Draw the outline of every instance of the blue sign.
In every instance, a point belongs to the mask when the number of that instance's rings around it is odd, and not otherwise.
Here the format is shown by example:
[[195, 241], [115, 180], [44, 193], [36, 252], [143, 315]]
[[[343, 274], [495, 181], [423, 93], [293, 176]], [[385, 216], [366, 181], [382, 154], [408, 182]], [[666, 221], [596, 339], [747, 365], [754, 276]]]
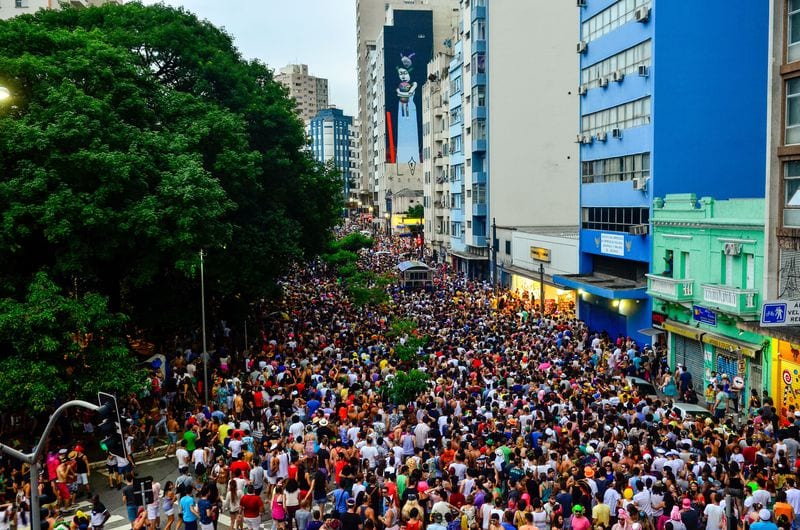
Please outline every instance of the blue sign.
[[713, 326], [717, 326], [717, 320], [715, 312], [711, 310], [701, 306], [693, 305], [693, 316], [694, 320], [703, 323]]
[[764, 302], [762, 309], [761, 321], [762, 325], [780, 325], [786, 323], [787, 313], [787, 302]]

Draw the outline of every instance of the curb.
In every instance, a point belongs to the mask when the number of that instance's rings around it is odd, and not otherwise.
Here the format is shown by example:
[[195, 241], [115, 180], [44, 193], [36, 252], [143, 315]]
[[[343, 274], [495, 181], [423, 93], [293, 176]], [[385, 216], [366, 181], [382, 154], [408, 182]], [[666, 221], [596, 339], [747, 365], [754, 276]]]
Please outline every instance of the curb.
[[[89, 469], [103, 468], [106, 464], [106, 460], [101, 460], [103, 461], [89, 462]], [[155, 458], [159, 457], [155, 454], [163, 450], [165, 451], [169, 444], [167, 444], [153, 448], [154, 455], [151, 455], [150, 458]], [[134, 460], [143, 457], [147, 458], [147, 451], [141, 451], [133, 454]], [[165, 455], [161, 455], [162, 459]]]

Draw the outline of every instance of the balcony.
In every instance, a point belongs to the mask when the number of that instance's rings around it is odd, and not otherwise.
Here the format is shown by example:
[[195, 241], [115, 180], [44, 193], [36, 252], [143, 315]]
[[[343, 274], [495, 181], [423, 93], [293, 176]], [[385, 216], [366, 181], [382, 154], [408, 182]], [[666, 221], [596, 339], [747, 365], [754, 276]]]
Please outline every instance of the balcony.
[[480, 6], [476, 5], [472, 7], [471, 16], [471, 21], [473, 22], [478, 19], [486, 19], [486, 6]]
[[434, 141], [438, 143], [441, 142], [448, 141], [449, 137], [448, 136], [449, 132], [445, 130], [441, 130], [434, 133], [433, 138], [434, 136]]
[[472, 143], [472, 152], [482, 152], [486, 150], [486, 138], [473, 138]]
[[472, 206], [472, 212], [473, 216], [487, 216], [487, 203], [474, 203]]
[[482, 86], [486, 85], [486, 73], [476, 73], [471, 76], [471, 87]]
[[486, 106], [484, 105], [473, 105], [473, 114], [472, 118], [475, 119], [485, 119], [486, 117]]
[[472, 183], [475, 184], [486, 184], [487, 180], [486, 172], [484, 171], [473, 171], [472, 174]]
[[473, 235], [471, 244], [472, 246], [481, 247], [486, 247], [487, 245], [487, 237], [482, 235]]
[[486, 40], [484, 39], [475, 39], [474, 41], [473, 39], [472, 52], [474, 53], [478, 52], [478, 53], [487, 51], [486, 50]]
[[678, 279], [655, 274], [647, 274], [647, 294], [653, 297], [675, 302], [689, 302], [693, 301], [693, 289], [694, 279]]
[[702, 298], [705, 305], [715, 308], [723, 312], [740, 316], [754, 316], [760, 313], [759, 291], [752, 289], [742, 289], [730, 286], [714, 284], [702, 284]]

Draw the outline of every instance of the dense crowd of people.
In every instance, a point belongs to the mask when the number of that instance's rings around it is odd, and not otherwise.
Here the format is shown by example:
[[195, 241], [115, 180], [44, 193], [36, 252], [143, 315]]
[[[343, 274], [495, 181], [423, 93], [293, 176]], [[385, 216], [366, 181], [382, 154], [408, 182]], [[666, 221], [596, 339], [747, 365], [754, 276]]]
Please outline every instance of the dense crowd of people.
[[[683, 416], [671, 406], [686, 376], [666, 365], [665, 355], [633, 340], [590, 330], [572, 314], [542, 314], [534, 301], [437, 267], [433, 290], [408, 290], [390, 286], [391, 302], [380, 307], [351, 305], [332, 271], [317, 261], [294, 270], [283, 284], [283, 299], [263, 311], [262, 325], [250, 348], [238, 353], [223, 333], [211, 360], [210, 404], [203, 404], [202, 359], [190, 349], [180, 349], [170, 360], [163, 378], [154, 370], [150, 396], [129, 398], [126, 405], [149, 451], [163, 438], [168, 441], [167, 454], [176, 461], [175, 480], [152, 486], [152, 497], [137, 503], [134, 486], [135, 460], [108, 456], [109, 486], [120, 488], [133, 529], [215, 530], [223, 513], [233, 529], [310, 530], [574, 530], [715, 530], [750, 527], [754, 530], [800, 529], [800, 491], [797, 487], [799, 420], [780, 423], [768, 395], [739, 426], [726, 414]], [[49, 457], [41, 492], [67, 507], [81, 493], [88, 496], [88, 472], [82, 446]], [[0, 509], [0, 530], [6, 530], [16, 514], [24, 519], [26, 492], [23, 470], [2, 468], [0, 486], [11, 503]], [[361, 251], [361, 267], [379, 272], [393, 269], [404, 240], [378, 237], [375, 247]], [[386, 390], [399, 375], [414, 368], [428, 375], [428, 389], [409, 402], [393, 402]], [[71, 524], [101, 530], [108, 513], [96, 497], [91, 512]], [[412, 361], [400, 361], [393, 350], [413, 337], [426, 337]], [[667, 395], [640, 395], [627, 376], [654, 381]], [[415, 321], [415, 329], [396, 337], [391, 324], [401, 318]], [[137, 438], [129, 436], [132, 451]]]

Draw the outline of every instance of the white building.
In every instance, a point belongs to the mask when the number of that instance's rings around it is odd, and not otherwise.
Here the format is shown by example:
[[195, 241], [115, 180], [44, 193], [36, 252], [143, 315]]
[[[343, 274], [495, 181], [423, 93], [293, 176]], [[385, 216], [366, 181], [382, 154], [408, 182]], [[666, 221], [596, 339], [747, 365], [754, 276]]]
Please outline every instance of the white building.
[[[60, 1], [56, 0], [0, 0], [0, 19], [9, 19], [21, 14], [31, 14], [42, 9], [59, 9], [62, 5], [81, 8], [95, 6], [99, 6], [114, 0], [64, 0]], [[122, 0], [116, 0], [116, 3], [123, 3]]]
[[308, 73], [308, 66], [304, 64], [291, 64], [282, 68], [274, 74], [274, 79], [287, 89], [291, 98], [295, 100], [297, 112], [306, 124], [321, 110], [328, 108], [328, 79], [313, 76]]

